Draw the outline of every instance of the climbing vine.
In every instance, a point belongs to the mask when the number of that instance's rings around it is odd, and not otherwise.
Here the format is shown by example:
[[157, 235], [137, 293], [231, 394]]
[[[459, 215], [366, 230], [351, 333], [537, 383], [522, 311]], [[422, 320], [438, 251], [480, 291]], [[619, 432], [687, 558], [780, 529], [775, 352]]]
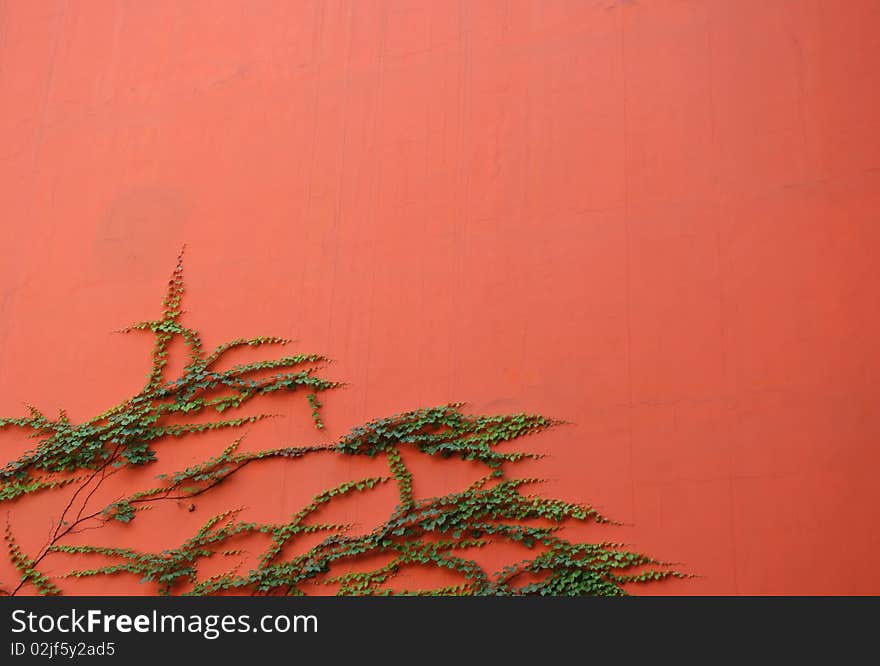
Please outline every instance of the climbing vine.
[[[177, 472], [159, 476], [155, 487], [122, 496], [103, 506], [87, 506], [97, 490], [114, 472], [155, 462], [159, 443], [207, 431], [240, 429], [269, 415], [235, 416], [234, 411], [254, 399], [275, 392], [305, 391], [315, 428], [322, 428], [320, 393], [341, 385], [318, 374], [327, 358], [319, 354], [295, 354], [218, 369], [226, 353], [241, 347], [286, 346], [290, 340], [274, 337], [238, 338], [207, 352], [197, 331], [181, 324], [184, 285], [182, 252], [168, 284], [161, 317], [122, 330], [146, 332], [154, 337], [150, 370], [142, 391], [84, 423], [73, 423], [63, 411], [52, 420], [30, 405], [26, 417], [0, 419], [0, 428], [22, 428], [38, 444], [0, 469], [0, 503], [12, 503], [29, 494], [67, 490], [71, 496], [39, 553], [28, 555], [18, 545], [9, 516], [4, 532], [9, 558], [21, 577], [10, 594], [32, 589], [41, 594], [60, 594], [61, 578], [135, 574], [161, 594], [201, 595], [231, 593], [303, 595], [308, 584], [332, 585], [343, 595], [625, 595], [627, 585], [684, 576], [663, 563], [613, 542], [579, 543], [565, 539], [560, 529], [571, 521], [611, 522], [590, 507], [528, 492], [541, 479], [510, 476], [519, 460], [540, 457], [525, 451], [509, 451], [505, 445], [558, 424], [538, 414], [469, 415], [458, 402], [372, 420], [330, 444], [242, 452], [240, 436], [215, 456]], [[212, 490], [246, 467], [298, 460], [317, 455], [367, 456], [387, 461], [388, 475], [350, 480], [320, 493], [281, 523], [241, 521], [237, 507], [213, 516], [179, 546], [157, 552], [69, 543], [69, 536], [111, 522], [130, 523], [155, 502], [188, 500]], [[483, 466], [483, 477], [459, 493], [416, 499], [417, 480], [400, 453], [404, 448], [439, 459], [457, 458]], [[321, 522], [315, 514], [340, 498], [368, 492], [389, 481], [397, 487], [398, 501], [385, 522], [365, 534], [353, 535], [350, 525]], [[256, 533], [267, 537], [267, 545], [250, 571], [236, 566], [220, 574], [201, 576], [200, 566], [209, 558], [241, 555], [235, 539]], [[406, 590], [394, 589], [392, 581], [406, 566], [442, 568], [455, 574], [460, 582], [452, 586]], [[523, 545], [532, 557], [490, 572], [472, 554], [495, 541]], [[101, 556], [107, 564], [73, 570], [53, 581], [39, 570], [41, 562], [52, 553]], [[176, 338], [186, 344], [186, 364], [176, 376], [168, 376], [169, 347]], [[326, 534], [320, 542], [294, 555], [286, 555], [297, 540], [316, 532]], [[361, 564], [377, 561], [382, 561], [366, 571]], [[221, 416], [204, 420], [213, 411]]]

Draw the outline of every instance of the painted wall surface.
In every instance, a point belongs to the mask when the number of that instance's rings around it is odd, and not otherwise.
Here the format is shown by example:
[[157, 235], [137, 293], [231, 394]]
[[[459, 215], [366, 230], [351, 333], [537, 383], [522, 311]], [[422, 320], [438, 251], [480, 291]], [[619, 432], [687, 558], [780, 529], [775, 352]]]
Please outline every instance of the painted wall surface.
[[[328, 441], [367, 419], [452, 400], [466, 400], [474, 412], [536, 411], [573, 422], [527, 442], [550, 458], [531, 464], [552, 495], [591, 502], [625, 526], [591, 528], [584, 534], [624, 541], [700, 576], [640, 590], [645, 593], [706, 594], [880, 593], [878, 504], [880, 333], [880, 223], [880, 4], [874, 0], [335, 1], [95, 2], [8, 0], [0, 6], [0, 415], [24, 415], [24, 400], [49, 413], [64, 407], [73, 419], [86, 419], [140, 389], [149, 367], [149, 338], [112, 334], [113, 329], [159, 314], [162, 294], [180, 245], [187, 243], [187, 322], [203, 331], [207, 347], [238, 336], [279, 335], [338, 360], [328, 372], [350, 386], [324, 396], [326, 431], [313, 430], [302, 395], [267, 403], [284, 416], [249, 428], [248, 448]], [[184, 540], [216, 510], [239, 504], [263, 518], [287, 515], [320, 489], [358, 473], [352, 460], [327, 460], [244, 476], [189, 508], [171, 503], [149, 517], [80, 535], [83, 541], [161, 549]], [[9, 518], [23, 549], [34, 553], [44, 543], [62, 495], [42, 496], [13, 505]], [[142, 478], [192, 463], [230, 443], [228, 434], [162, 445], [159, 461]], [[148, 593], [134, 577], [67, 582], [74, 593]], [[415, 492], [429, 495], [470, 482], [471, 471], [453, 462]], [[348, 517], [366, 525], [384, 514], [380, 500], [351, 504]], [[21, 433], [2, 431], [0, 448], [21, 452]], [[61, 574], [71, 562], [55, 558], [44, 570]], [[4, 558], [0, 583], [16, 578]]]

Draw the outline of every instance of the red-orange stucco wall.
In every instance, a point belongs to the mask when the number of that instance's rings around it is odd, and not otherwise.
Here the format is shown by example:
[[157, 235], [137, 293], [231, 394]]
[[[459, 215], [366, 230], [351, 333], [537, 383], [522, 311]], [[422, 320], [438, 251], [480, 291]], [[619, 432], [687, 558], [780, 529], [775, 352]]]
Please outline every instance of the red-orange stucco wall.
[[[208, 346], [242, 335], [280, 335], [339, 360], [328, 372], [351, 385], [324, 397], [326, 432], [314, 432], [301, 396], [269, 403], [285, 417], [249, 428], [248, 447], [325, 441], [370, 418], [452, 400], [466, 400], [474, 412], [536, 411], [574, 422], [527, 442], [550, 457], [532, 465], [553, 495], [591, 502], [626, 525], [588, 533], [624, 541], [700, 575], [640, 592], [738, 594], [879, 593], [878, 436], [880, 185], [880, 3], [873, 0], [666, 0], [407, 2], [58, 2], [8, 0], [0, 5], [0, 415], [22, 415], [24, 401], [83, 420], [139, 390], [148, 367], [149, 339], [111, 334], [115, 328], [159, 314], [162, 291], [180, 245], [187, 243], [187, 322], [203, 331]], [[152, 519], [91, 532], [89, 540], [159, 549], [179, 543], [218, 508], [246, 504], [251, 515], [282, 517], [319, 489], [355, 472], [355, 462], [333, 460], [239, 479], [192, 510], [171, 505]], [[32, 553], [44, 544], [57, 499], [17, 502], [9, 516], [22, 547]], [[226, 436], [163, 445], [154, 473], [192, 463], [229, 442]], [[69, 583], [75, 593], [146, 593], [153, 589], [123, 577]], [[415, 491], [428, 493], [462, 484], [471, 471], [453, 465]], [[368, 524], [385, 510], [373, 502], [349, 507], [352, 518]], [[0, 445], [16, 451], [22, 434], [3, 431]], [[69, 563], [45, 561], [48, 573], [63, 572]], [[3, 559], [0, 583], [16, 577]]]

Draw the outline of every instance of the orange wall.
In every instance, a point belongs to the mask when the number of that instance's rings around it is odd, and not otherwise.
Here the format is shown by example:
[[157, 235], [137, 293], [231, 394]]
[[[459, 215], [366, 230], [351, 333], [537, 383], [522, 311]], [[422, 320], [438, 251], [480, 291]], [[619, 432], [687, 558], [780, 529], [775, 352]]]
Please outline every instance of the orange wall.
[[[187, 322], [203, 330], [208, 346], [240, 335], [291, 335], [301, 348], [339, 359], [329, 373], [351, 385], [324, 398], [327, 430], [316, 435], [301, 396], [269, 404], [285, 417], [250, 428], [248, 447], [326, 441], [369, 418], [448, 400], [468, 400], [473, 411], [537, 411], [575, 422], [527, 442], [552, 456], [535, 465], [555, 496], [587, 500], [628, 525], [588, 533], [625, 541], [701, 576], [643, 592], [717, 594], [880, 593], [877, 463], [880, 308], [876, 261], [880, 238], [880, 118], [878, 96], [880, 4], [872, 0], [666, 0], [406, 2], [81, 2], [8, 0], [0, 6], [0, 182], [3, 234], [0, 250], [0, 415], [23, 415], [22, 400], [84, 420], [139, 389], [148, 367], [149, 339], [110, 334], [124, 324], [159, 315], [162, 291], [180, 244], [187, 242]], [[355, 473], [360, 462], [332, 460], [239, 479], [191, 512], [173, 504], [150, 518], [83, 535], [83, 541], [161, 548], [177, 544], [217, 509], [243, 503], [252, 515], [282, 517], [322, 487]], [[17, 502], [9, 517], [24, 549], [34, 553], [45, 540], [57, 498]], [[191, 463], [229, 443], [226, 436], [161, 445], [160, 462], [142, 478]], [[73, 592], [147, 592], [134, 578], [70, 583]], [[471, 473], [455, 466], [417, 493], [455, 487]], [[368, 524], [386, 509], [366, 502], [349, 508], [353, 518]], [[1, 432], [0, 445], [15, 451], [21, 433]], [[71, 563], [55, 560], [46, 571], [63, 572]], [[4, 560], [0, 582], [15, 577]]]

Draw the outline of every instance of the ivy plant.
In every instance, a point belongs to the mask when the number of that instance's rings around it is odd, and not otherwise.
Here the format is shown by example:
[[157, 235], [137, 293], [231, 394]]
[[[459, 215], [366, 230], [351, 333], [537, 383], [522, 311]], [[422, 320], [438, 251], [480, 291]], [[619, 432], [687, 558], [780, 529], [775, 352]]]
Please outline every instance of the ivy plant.
[[[19, 547], [9, 518], [4, 532], [9, 558], [22, 577], [6, 593], [60, 594], [63, 578], [134, 574], [160, 594], [206, 595], [228, 593], [300, 595], [311, 585], [326, 585], [343, 595], [625, 595], [632, 584], [685, 576], [668, 565], [612, 541], [572, 542], [560, 530], [570, 522], [612, 522], [586, 504], [571, 503], [529, 492], [541, 479], [513, 475], [518, 461], [540, 457], [526, 451], [508, 450], [508, 444], [559, 424], [537, 414], [477, 415], [466, 414], [461, 403], [441, 405], [377, 419], [356, 428], [331, 444], [240, 452], [241, 436], [215, 456], [176, 472], [158, 476], [156, 487], [135, 492], [103, 506], [89, 506], [91, 498], [112, 472], [153, 464], [163, 442], [207, 431], [240, 429], [268, 416], [235, 416], [238, 407], [269, 393], [305, 391], [315, 428], [323, 428], [319, 394], [342, 385], [318, 375], [326, 356], [304, 352], [218, 369], [226, 353], [241, 347], [286, 346], [291, 341], [277, 337], [238, 338], [207, 352], [197, 331], [182, 324], [183, 252], [167, 285], [161, 316], [123, 329], [153, 335], [150, 370], [141, 392], [86, 421], [74, 424], [63, 411], [54, 420], [28, 405], [28, 416], [0, 419], [0, 428], [18, 428], [37, 441], [33, 448], [0, 469], [0, 502], [13, 504], [26, 494], [68, 491], [67, 506], [55, 520], [47, 545], [31, 557]], [[210, 518], [191, 536], [174, 548], [151, 552], [116, 547], [70, 543], [71, 534], [112, 523], [131, 523], [154, 502], [187, 500], [211, 491], [247, 466], [301, 461], [319, 454], [383, 459], [388, 474], [351, 480], [325, 490], [279, 523], [241, 521], [241, 508], [232, 508]], [[400, 452], [405, 450], [440, 459], [458, 458], [484, 467], [484, 476], [463, 490], [437, 497], [416, 498], [417, 481]], [[350, 525], [321, 522], [316, 514], [339, 498], [367, 493], [388, 482], [396, 487], [398, 502], [384, 522], [365, 534], [353, 534]], [[201, 565], [209, 558], [240, 555], [236, 539], [260, 533], [267, 544], [249, 571], [234, 567], [221, 574], [202, 576]], [[426, 589], [401, 589], [394, 581], [404, 567], [434, 567], [454, 573], [459, 583]], [[105, 565], [76, 569], [53, 580], [38, 570], [42, 561], [52, 553], [101, 556]], [[472, 554], [498, 541], [522, 545], [531, 556], [490, 572]], [[184, 343], [188, 357], [182, 371], [168, 377], [170, 346], [176, 338]], [[306, 536], [318, 533], [325, 537], [307, 549], [287, 548]], [[358, 564], [382, 560], [370, 570]]]

